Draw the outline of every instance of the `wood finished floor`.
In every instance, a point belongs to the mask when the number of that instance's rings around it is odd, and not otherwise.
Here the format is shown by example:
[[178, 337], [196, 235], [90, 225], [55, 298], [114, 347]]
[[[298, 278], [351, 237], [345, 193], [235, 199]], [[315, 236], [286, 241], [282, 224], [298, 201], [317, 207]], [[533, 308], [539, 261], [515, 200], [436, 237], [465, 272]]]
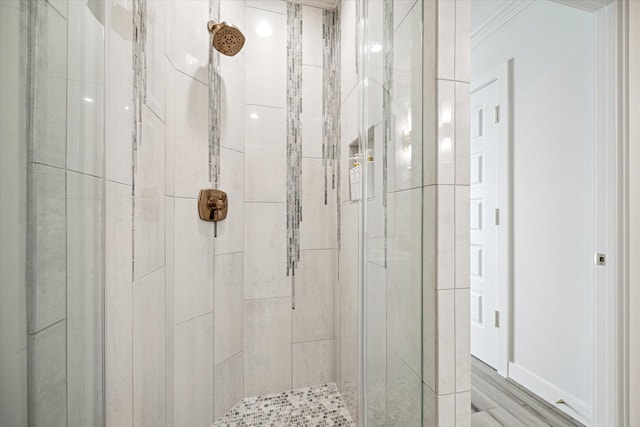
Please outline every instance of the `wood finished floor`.
[[558, 427], [584, 427], [583, 425], [515, 383], [500, 376], [493, 369], [476, 358], [472, 357], [472, 385], [471, 400], [472, 404], [471, 427], [518, 427], [522, 426], [527, 427], [549, 426]]

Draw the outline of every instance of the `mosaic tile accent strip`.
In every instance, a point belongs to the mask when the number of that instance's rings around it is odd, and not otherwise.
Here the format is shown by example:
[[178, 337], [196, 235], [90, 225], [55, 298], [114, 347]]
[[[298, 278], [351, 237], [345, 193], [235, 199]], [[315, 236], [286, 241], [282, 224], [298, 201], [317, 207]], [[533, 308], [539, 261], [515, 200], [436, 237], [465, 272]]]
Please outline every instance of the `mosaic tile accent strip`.
[[214, 423], [212, 427], [244, 426], [249, 427], [278, 426], [316, 426], [321, 427], [344, 426], [355, 426], [335, 382], [321, 385], [298, 389], [274, 394], [245, 398]]
[[341, 135], [340, 110], [341, 109], [340, 60], [340, 10], [323, 10], [323, 136], [323, 144], [322, 151], [324, 171], [324, 205], [328, 203], [328, 189], [329, 168], [331, 168], [331, 190], [337, 190], [338, 228], [337, 242], [340, 242], [340, 234], [339, 230], [340, 218], [339, 212], [340, 208], [340, 177], [339, 146]]
[[132, 65], [134, 73], [133, 86], [133, 91], [134, 123], [132, 139], [133, 155], [133, 162], [134, 174], [137, 167], [137, 150], [138, 144], [142, 145], [142, 112], [143, 106], [146, 102], [146, 50], [147, 28], [147, 0], [133, 0], [133, 33]]
[[[209, 111], [209, 130], [208, 134], [209, 142], [209, 179], [212, 184], [213, 188], [219, 188], [220, 178], [220, 126], [221, 120], [220, 116], [221, 100], [220, 58], [220, 54], [215, 50], [209, 40], [208, 87], [209, 95], [208, 99], [209, 103], [208, 107]], [[219, 22], [220, 12], [220, 0], [209, 0], [209, 19], [215, 22]]]
[[292, 295], [292, 308], [295, 308], [295, 271], [300, 258], [300, 224], [302, 220], [302, 191], [301, 187], [302, 171], [302, 38], [302, 8], [300, 4], [294, 3], [287, 3], [287, 25], [288, 31], [287, 54], [288, 75], [287, 94], [287, 227], [287, 276], [291, 277]]
[[393, 130], [392, 99], [393, 65], [394, 23], [393, 6], [393, 0], [384, 0], [383, 9], [383, 38], [384, 40], [383, 53], [383, 146], [382, 173], [383, 177], [383, 193], [382, 197], [384, 216], [384, 263], [386, 268], [387, 262], [387, 204], [388, 182], [388, 149], [392, 146]]
[[[142, 131], [143, 127], [142, 120], [142, 113], [143, 107], [146, 103], [146, 52], [147, 30], [147, 0], [133, 0], [132, 9], [133, 22], [132, 51], [132, 66], [134, 74], [133, 83], [133, 117], [134, 121], [133, 125], [132, 142], [132, 196], [135, 195], [135, 180], [137, 169], [137, 150], [139, 145], [142, 145], [143, 139]], [[135, 255], [135, 251], [135, 202], [136, 198], [132, 197], [132, 250]], [[135, 274], [135, 259], [132, 259], [132, 274]]]

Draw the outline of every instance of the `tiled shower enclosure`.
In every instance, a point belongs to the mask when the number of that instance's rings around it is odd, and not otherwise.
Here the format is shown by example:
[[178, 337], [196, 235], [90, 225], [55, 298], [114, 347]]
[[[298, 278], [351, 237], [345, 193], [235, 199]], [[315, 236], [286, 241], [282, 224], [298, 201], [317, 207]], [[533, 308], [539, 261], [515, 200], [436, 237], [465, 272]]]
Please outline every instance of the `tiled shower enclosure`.
[[[89, 0], [0, 0], [2, 183], [2, 286], [2, 364], [2, 415], [1, 426], [196, 426], [307, 422], [313, 425], [467, 425], [469, 413], [468, 297], [465, 223], [468, 219], [468, 28], [469, 0]], [[224, 56], [211, 47], [208, 20], [230, 22], [243, 32], [247, 43], [236, 56]], [[208, 187], [228, 193], [228, 217], [215, 225], [198, 217], [198, 192]]]

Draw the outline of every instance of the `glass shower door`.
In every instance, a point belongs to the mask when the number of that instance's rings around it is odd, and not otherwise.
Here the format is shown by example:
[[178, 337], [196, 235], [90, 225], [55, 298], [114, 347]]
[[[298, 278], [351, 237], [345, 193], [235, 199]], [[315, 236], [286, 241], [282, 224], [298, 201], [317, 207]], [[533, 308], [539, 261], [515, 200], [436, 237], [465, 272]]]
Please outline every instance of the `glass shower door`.
[[364, 223], [364, 335], [363, 347], [365, 418], [367, 426], [418, 426], [422, 424], [422, 191], [422, 116], [423, 110], [422, 87], [422, 1], [408, 0], [365, 0], [363, 8], [364, 38], [361, 47], [364, 59], [363, 66], [363, 120], [361, 134], [365, 136]]

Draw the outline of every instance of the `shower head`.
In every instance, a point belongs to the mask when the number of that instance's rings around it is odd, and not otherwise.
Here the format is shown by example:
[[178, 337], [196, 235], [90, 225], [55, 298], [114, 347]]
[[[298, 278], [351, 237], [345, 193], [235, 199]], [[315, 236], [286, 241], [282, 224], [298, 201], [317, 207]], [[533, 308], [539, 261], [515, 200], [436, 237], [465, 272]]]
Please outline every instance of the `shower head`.
[[245, 42], [245, 37], [239, 29], [233, 25], [226, 22], [216, 23], [210, 20], [207, 25], [209, 31], [212, 35], [211, 43], [214, 48], [221, 53], [228, 56], [234, 56], [241, 50]]

